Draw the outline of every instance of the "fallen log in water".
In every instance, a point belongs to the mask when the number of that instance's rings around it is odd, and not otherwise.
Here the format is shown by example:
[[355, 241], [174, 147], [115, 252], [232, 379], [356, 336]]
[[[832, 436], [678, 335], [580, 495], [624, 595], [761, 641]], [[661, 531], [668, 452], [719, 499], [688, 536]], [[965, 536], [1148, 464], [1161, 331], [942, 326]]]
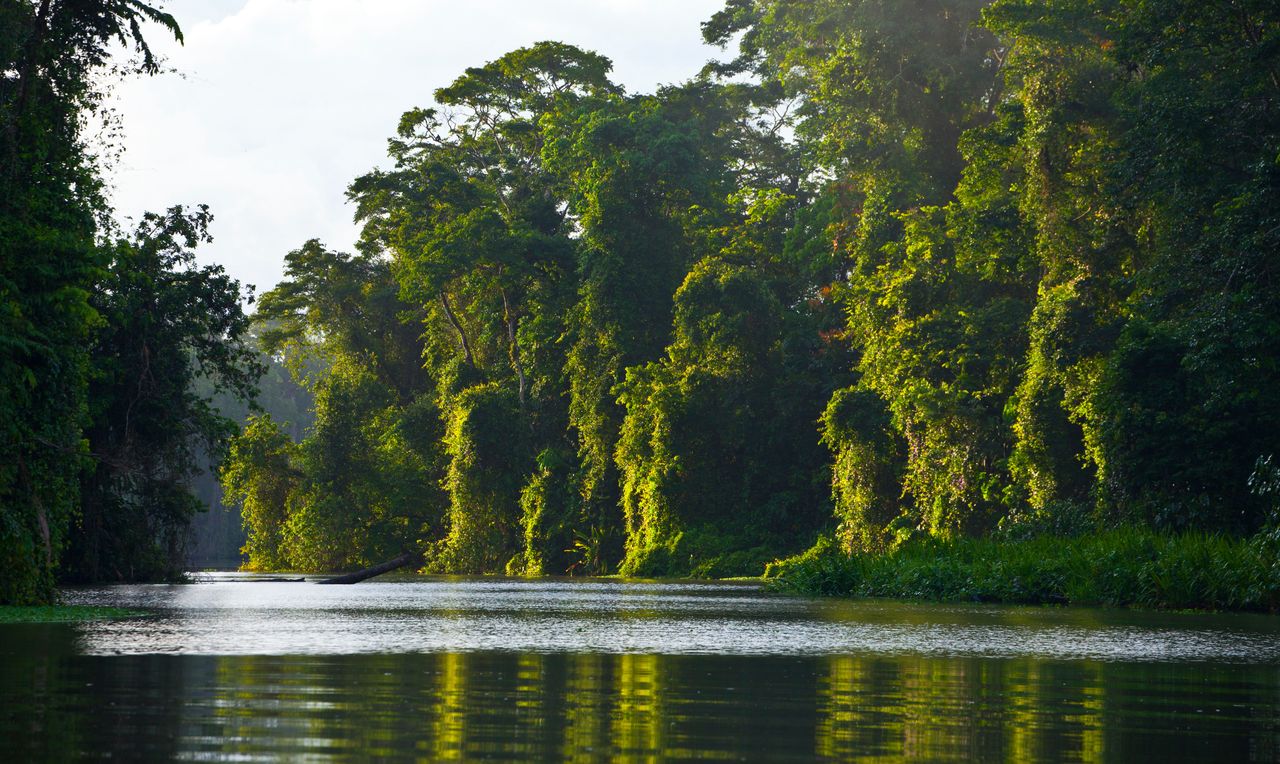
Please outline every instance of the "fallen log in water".
[[421, 563], [421, 553], [408, 552], [392, 560], [375, 566], [351, 573], [317, 581], [318, 584], [353, 584], [404, 567]]

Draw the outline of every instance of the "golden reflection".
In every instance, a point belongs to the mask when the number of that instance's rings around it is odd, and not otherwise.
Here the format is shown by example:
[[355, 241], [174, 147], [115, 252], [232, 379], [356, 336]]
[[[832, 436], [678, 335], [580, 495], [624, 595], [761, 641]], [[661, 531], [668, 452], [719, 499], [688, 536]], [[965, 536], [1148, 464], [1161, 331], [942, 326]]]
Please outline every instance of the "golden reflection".
[[816, 732], [815, 752], [820, 758], [843, 760], [853, 757], [856, 752], [863, 751], [877, 731], [869, 723], [862, 710], [862, 692], [869, 682], [868, 661], [850, 656], [833, 656], [825, 660], [825, 672], [819, 677], [817, 686], [819, 715]]
[[1018, 661], [1005, 667], [1001, 689], [1006, 700], [1005, 729], [1007, 740], [1005, 760], [1015, 763], [1037, 760], [1039, 749], [1037, 742], [1038, 727], [1037, 716], [1039, 704], [1041, 700], [1037, 691], [1041, 684], [1040, 668], [1038, 664], [1025, 661]]
[[523, 712], [536, 717], [541, 710], [543, 699], [543, 692], [546, 682], [546, 678], [544, 674], [544, 654], [521, 654], [518, 658], [516, 674], [517, 681], [516, 694], [516, 706]]
[[815, 684], [817, 714], [814, 727], [814, 754], [819, 758], [840, 760], [870, 758], [906, 759], [967, 758], [1019, 762], [1066, 757], [1092, 763], [1103, 760], [1107, 710], [1104, 704], [1104, 680], [1098, 663], [1059, 667], [1036, 661], [993, 661], [904, 657], [886, 658], [847, 655], [824, 658]]
[[1093, 764], [1106, 760], [1106, 751], [1104, 729], [1105, 701], [1105, 687], [1102, 674], [1102, 665], [1097, 663], [1084, 663], [1084, 679], [1081, 683], [1082, 698], [1081, 703], [1082, 712], [1078, 720], [1081, 727], [1081, 760], [1087, 764]]
[[[1170, 664], [1133, 666], [1081, 661], [850, 655], [797, 658], [583, 654], [491, 653], [341, 656], [232, 656], [166, 660], [115, 660], [63, 685], [60, 672], [33, 660], [8, 666], [21, 683], [0, 684], [14, 698], [26, 697], [36, 726], [68, 729], [64, 742], [88, 750], [130, 750], [130, 759], [212, 759], [306, 758], [338, 761], [414, 757], [424, 761], [503, 759], [584, 761], [685, 759], [966, 760], [1001, 761], [1069, 760], [1095, 763], [1120, 754], [1138, 738], [1152, 756], [1183, 753], [1224, 760], [1274, 759], [1278, 675], [1234, 666], [1216, 668], [1213, 706], [1206, 706], [1204, 667]], [[91, 687], [104, 695], [96, 717], [78, 716], [47, 696]], [[0, 729], [28, 755], [0, 759], [27, 760], [58, 749], [51, 740], [37, 747], [0, 717]], [[1166, 741], [1131, 737], [1159, 722], [1178, 739]], [[129, 705], [166, 698], [160, 710]], [[1228, 709], [1216, 716], [1202, 709]]]
[[567, 676], [564, 695], [564, 728], [561, 757], [565, 761], [597, 761], [607, 752], [609, 744], [609, 731], [601, 700], [608, 696], [606, 684], [606, 663], [613, 659], [595, 653], [568, 656]]
[[625, 654], [617, 657], [616, 712], [613, 717], [612, 741], [618, 752], [633, 760], [656, 761], [663, 748], [663, 733], [660, 673], [660, 656], [643, 654]]
[[464, 760], [468, 710], [466, 700], [468, 654], [447, 653], [439, 656], [440, 672], [440, 689], [436, 698], [437, 709], [432, 732], [432, 760]]

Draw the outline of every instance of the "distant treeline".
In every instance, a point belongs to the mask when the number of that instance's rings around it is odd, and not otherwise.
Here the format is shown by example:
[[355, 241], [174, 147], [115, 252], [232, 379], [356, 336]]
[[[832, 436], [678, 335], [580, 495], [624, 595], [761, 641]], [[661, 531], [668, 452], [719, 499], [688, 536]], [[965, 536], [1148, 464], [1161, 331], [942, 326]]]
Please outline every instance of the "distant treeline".
[[738, 50], [685, 83], [634, 96], [610, 81], [608, 58], [556, 42], [537, 43], [467, 72], [434, 94], [435, 107], [407, 111], [390, 143], [391, 166], [357, 178], [348, 191], [364, 230], [355, 255], [335, 252], [312, 240], [288, 256], [288, 277], [259, 302], [265, 350], [291, 360], [326, 359], [305, 382], [315, 393], [315, 424], [298, 443], [269, 418], [254, 419], [233, 446], [224, 484], [244, 509], [255, 568], [346, 569], [423, 548], [430, 569], [453, 572], [683, 574], [758, 573], [766, 560], [805, 548], [826, 530], [845, 551], [885, 549], [909, 537], [1068, 534], [1117, 525], [1249, 534], [1275, 517], [1280, 440], [1280, 7], [1273, 3], [1086, 0], [732, 0], [702, 28], [707, 41]]

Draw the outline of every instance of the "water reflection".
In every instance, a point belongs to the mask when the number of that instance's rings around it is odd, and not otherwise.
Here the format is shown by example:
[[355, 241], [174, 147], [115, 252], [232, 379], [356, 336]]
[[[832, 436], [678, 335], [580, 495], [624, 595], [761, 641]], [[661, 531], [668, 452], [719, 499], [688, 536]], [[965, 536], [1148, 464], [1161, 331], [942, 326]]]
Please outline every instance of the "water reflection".
[[75, 604], [101, 604], [150, 609], [156, 617], [92, 624], [81, 631], [81, 651], [94, 654], [346, 654], [364, 652], [470, 651], [659, 653], [767, 655], [825, 655], [835, 653], [1175, 661], [1200, 660], [1280, 663], [1280, 620], [1273, 617], [1141, 613], [1097, 610], [918, 605], [876, 601], [830, 602], [767, 595], [756, 587], [721, 584], [472, 580], [419, 580], [337, 587], [222, 579], [208, 585], [115, 587], [74, 591], [68, 597]]
[[[769, 597], [751, 589], [606, 585], [513, 588], [508, 584], [410, 583], [328, 593], [328, 587], [260, 588], [226, 582], [208, 587], [145, 587], [79, 592], [79, 599], [157, 607], [155, 617], [112, 624], [0, 627], [0, 762], [110, 756], [126, 760], [573, 760], [878, 760], [1273, 761], [1280, 757], [1280, 665], [1276, 618], [818, 602]], [[291, 643], [302, 647], [294, 654], [276, 654]]]
[[646, 758], [767, 760], [880, 758], [1009, 760], [1170, 760], [1270, 761], [1280, 756], [1277, 671], [1242, 665], [1071, 663], [1012, 660], [834, 656], [823, 657], [477, 653], [389, 654], [345, 656], [76, 656], [68, 627], [43, 627], [25, 654], [8, 650], [0, 690], [0, 758], [57, 760], [108, 753], [123, 759], [231, 760], [281, 756], [333, 759], [418, 758], [426, 760]]

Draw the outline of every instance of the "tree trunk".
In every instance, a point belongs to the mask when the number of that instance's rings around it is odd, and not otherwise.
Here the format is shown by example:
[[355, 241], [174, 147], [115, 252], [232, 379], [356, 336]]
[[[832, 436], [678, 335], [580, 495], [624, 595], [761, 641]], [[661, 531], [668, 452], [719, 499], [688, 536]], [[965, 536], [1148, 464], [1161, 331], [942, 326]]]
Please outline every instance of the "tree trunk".
[[517, 339], [517, 331], [518, 317], [513, 311], [505, 289], [499, 289], [503, 304], [505, 321], [507, 326], [509, 345], [509, 358], [513, 369], [516, 373], [518, 380], [519, 403], [523, 412], [526, 404], [527, 386], [527, 378], [521, 364], [520, 352]]
[[359, 571], [318, 581], [317, 584], [354, 584], [379, 575], [404, 567], [421, 563], [422, 554], [414, 552], [406, 552], [393, 560]]
[[44, 43], [44, 38], [49, 24], [48, 19], [51, 8], [51, 0], [42, 0], [32, 21], [32, 26], [25, 44], [19, 68], [14, 102], [4, 128], [8, 151], [4, 157], [3, 180], [6, 186], [15, 181], [14, 174], [17, 170], [17, 156], [22, 138], [21, 129], [32, 85], [31, 81], [36, 75], [36, 60]]
[[443, 310], [447, 319], [459, 336], [462, 347], [468, 366], [475, 368], [475, 363], [473, 354], [466, 334], [464, 329], [454, 313], [448, 301], [447, 293], [442, 290], [440, 293], [440, 298]]

